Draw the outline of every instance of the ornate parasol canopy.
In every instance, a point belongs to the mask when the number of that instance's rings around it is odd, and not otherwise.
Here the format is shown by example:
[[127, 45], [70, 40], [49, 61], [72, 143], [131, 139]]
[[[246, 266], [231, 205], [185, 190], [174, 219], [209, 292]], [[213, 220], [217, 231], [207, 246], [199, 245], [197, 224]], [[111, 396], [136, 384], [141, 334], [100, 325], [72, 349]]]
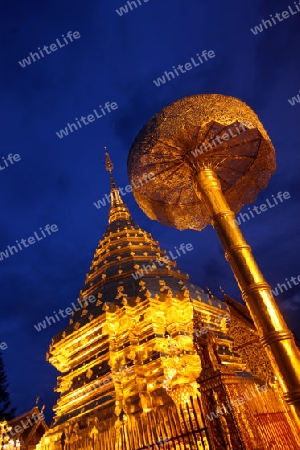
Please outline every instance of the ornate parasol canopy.
[[[256, 263], [251, 250], [234, 219], [234, 213], [238, 212], [244, 204], [253, 202], [260, 191], [267, 186], [270, 176], [275, 170], [275, 151], [266, 131], [251, 108], [238, 99], [217, 94], [186, 97], [173, 103], [154, 116], [140, 132], [131, 149], [128, 161], [129, 178], [134, 185], [133, 191], [138, 204], [151, 219], [155, 219], [166, 225], [172, 225], [181, 230], [189, 228], [201, 231], [208, 223], [213, 225], [225, 252], [225, 256], [231, 267], [261, 338], [261, 342], [265, 346], [287, 402], [291, 405], [296, 422], [300, 425], [300, 353], [272, 295], [271, 288], [266, 282]], [[135, 188], [135, 177], [148, 179], [147, 183]]]
[[[207, 167], [213, 169], [221, 184], [222, 191], [231, 209], [236, 213], [246, 204], [254, 201], [260, 191], [266, 188], [270, 177], [276, 168], [274, 148], [266, 131], [252, 109], [239, 99], [219, 94], [206, 94], [183, 98], [166, 107], [149, 120], [140, 132], [132, 145], [128, 159], [128, 168], [129, 178], [133, 183], [133, 192], [136, 200], [141, 208], [151, 219], [160, 221], [163, 225], [171, 225], [181, 230], [188, 228], [200, 230], [211, 222], [207, 209], [196, 193], [195, 175], [200, 168]], [[134, 187], [134, 180], [150, 173], [154, 174], [148, 182], [137, 188]]]

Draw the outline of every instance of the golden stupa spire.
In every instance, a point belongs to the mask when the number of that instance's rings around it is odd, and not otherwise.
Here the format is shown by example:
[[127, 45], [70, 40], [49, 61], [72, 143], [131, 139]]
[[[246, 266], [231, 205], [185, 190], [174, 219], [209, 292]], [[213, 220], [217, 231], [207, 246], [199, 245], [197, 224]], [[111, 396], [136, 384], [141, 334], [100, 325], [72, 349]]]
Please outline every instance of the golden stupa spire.
[[114, 166], [112, 162], [105, 146], [106, 169], [110, 175], [110, 184], [111, 188], [110, 197], [111, 204], [109, 214], [109, 224], [117, 220], [131, 219], [129, 211], [127, 207], [123, 202], [120, 193], [119, 189], [117, 187], [112, 173]]
[[104, 146], [105, 151], [106, 169], [109, 173], [110, 174], [110, 178], [111, 188], [116, 188], [116, 186], [115, 181], [113, 177], [112, 172], [114, 168], [114, 166], [110, 158], [109, 153], [105, 150], [107, 150], [106, 146]]

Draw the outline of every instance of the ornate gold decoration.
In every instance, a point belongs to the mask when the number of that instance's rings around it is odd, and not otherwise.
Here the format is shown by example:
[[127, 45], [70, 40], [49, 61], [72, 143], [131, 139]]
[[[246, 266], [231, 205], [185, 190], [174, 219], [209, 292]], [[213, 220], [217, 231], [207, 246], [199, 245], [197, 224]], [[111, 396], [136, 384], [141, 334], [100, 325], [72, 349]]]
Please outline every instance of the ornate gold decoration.
[[[128, 159], [128, 172], [130, 181], [137, 177], [153, 175], [147, 183], [137, 188], [133, 187], [133, 193], [142, 210], [152, 219], [158, 220], [165, 225], [171, 225], [181, 230], [188, 228], [200, 230], [212, 222], [205, 204], [199, 196], [195, 176], [201, 168], [208, 167], [214, 170], [221, 182], [223, 194], [232, 210], [237, 213], [245, 203], [250, 203], [255, 200], [259, 192], [267, 186], [270, 176], [275, 170], [275, 151], [268, 135], [258, 118], [251, 108], [239, 99], [216, 94], [186, 97], [168, 106], [154, 116], [141, 131], [132, 145]], [[213, 141], [216, 136], [222, 136], [230, 127], [236, 136], [194, 157], [192, 152], [202, 144]], [[236, 126], [246, 123], [244, 132], [235, 133]]]
[[[132, 277], [135, 265], [151, 264], [157, 254], [165, 254], [151, 235], [141, 230], [128, 214], [124, 204], [120, 209], [110, 211], [109, 223], [97, 248], [80, 297], [86, 299], [90, 295], [98, 299], [96, 303], [88, 302], [86, 315], [81, 317], [81, 309], [74, 311], [74, 320], [78, 328], [68, 326], [53, 338], [47, 358], [62, 374], [58, 377], [56, 391], [61, 393], [56, 405], [54, 423], [37, 446], [36, 450], [80, 450], [139, 450], [157, 446], [175, 450], [218, 450], [223, 448], [220, 436], [226, 438], [227, 450], [237, 449], [236, 429], [245, 429], [245, 442], [251, 435], [255, 444], [260, 442], [260, 434], [253, 419], [257, 409], [248, 410], [240, 409], [232, 421], [222, 416], [211, 429], [203, 413], [212, 400], [221, 402], [231, 395], [231, 389], [239, 395], [244, 386], [240, 378], [234, 375], [238, 371], [246, 375], [245, 364], [238, 353], [233, 350], [234, 343], [228, 336], [228, 327], [221, 318], [229, 311], [227, 305], [188, 281], [188, 276], [173, 268], [168, 272], [165, 266], [151, 271], [140, 280]], [[258, 401], [259, 411], [267, 436], [260, 448], [271, 447], [275, 429], [280, 427], [288, 436], [280, 436], [273, 450], [280, 450], [283, 443], [297, 449], [294, 426], [275, 382], [271, 389], [273, 397], [262, 399], [268, 405]], [[202, 332], [206, 327], [211, 333], [205, 337]], [[137, 252], [131, 255], [129, 241]], [[162, 439], [168, 441], [164, 444], [158, 444]], [[117, 263], [116, 256], [123, 256]], [[102, 279], [103, 270], [107, 276]]]
[[[265, 281], [235, 220], [234, 212], [238, 212], [245, 203], [253, 202], [260, 191], [267, 186], [270, 176], [275, 170], [275, 151], [267, 132], [252, 109], [239, 99], [216, 94], [186, 97], [168, 106], [154, 116], [142, 129], [132, 145], [128, 159], [129, 180], [133, 180], [135, 176], [154, 174], [148, 184], [133, 190], [134, 195], [141, 208], [152, 219], [158, 220], [165, 225], [172, 225], [181, 230], [188, 228], [202, 230], [207, 224], [212, 224], [216, 231], [248, 307], [261, 339], [265, 346], [277, 377], [283, 390], [286, 401], [291, 405], [300, 427], [300, 353], [272, 295], [270, 287]], [[243, 132], [232, 138], [225, 140], [218, 146], [198, 154], [195, 150], [225, 132], [238, 127], [247, 122]]]

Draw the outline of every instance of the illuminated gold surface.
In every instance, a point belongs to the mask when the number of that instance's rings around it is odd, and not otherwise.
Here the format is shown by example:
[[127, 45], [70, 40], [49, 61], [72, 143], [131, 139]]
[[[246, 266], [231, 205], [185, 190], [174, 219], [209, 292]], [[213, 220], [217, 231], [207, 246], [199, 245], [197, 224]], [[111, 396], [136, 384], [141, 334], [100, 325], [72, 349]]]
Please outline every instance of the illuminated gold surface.
[[[290, 411], [281, 402], [281, 393], [274, 390], [269, 401], [256, 402], [250, 413], [241, 407], [232, 421], [223, 416], [208, 430], [207, 418], [202, 413], [208, 414], [212, 406], [206, 394], [213, 395], [216, 401], [223, 400], [218, 388], [226, 389], [229, 397], [243, 391], [245, 384], [237, 373], [247, 374], [248, 366], [234, 349], [234, 341], [227, 335], [231, 325], [224, 318], [230, 312], [227, 304], [189, 282], [188, 275], [179, 271], [175, 260], [154, 269], [138, 280], [131, 277], [138, 268], [167, 254], [151, 236], [134, 223], [116, 188], [111, 172], [112, 164], [108, 161], [107, 165], [111, 176], [111, 193], [115, 192], [109, 214], [109, 223], [97, 248], [83, 288], [80, 292], [80, 299], [93, 294], [97, 300], [94, 304], [83, 302], [83, 308], [73, 313], [68, 326], [53, 338], [47, 358], [50, 363], [60, 371], [56, 390], [60, 395], [56, 405], [54, 422], [35, 450], [62, 450], [64, 441], [64, 450], [146, 450], [163, 438], [170, 438], [164, 448], [171, 450], [238, 450], [236, 432], [241, 429], [248, 444], [242, 450], [253, 450], [249, 437], [268, 446], [274, 439], [275, 426], [279, 425], [290, 435], [277, 441], [272, 450], [281, 450], [287, 441], [292, 449], [297, 447], [293, 424], [288, 422]], [[252, 416], [258, 415], [265, 425], [257, 430]], [[231, 446], [221, 447], [220, 436], [224, 436]], [[247, 334], [249, 327], [242, 325], [243, 332]]]
[[235, 220], [234, 214], [230, 209], [222, 193], [221, 186], [217, 177], [211, 169], [201, 169], [197, 175], [197, 179], [199, 191], [198, 196], [205, 204], [209, 212], [213, 226], [218, 235], [225, 252], [226, 258], [230, 264], [256, 327], [273, 365], [275, 373], [282, 387], [286, 401], [293, 406], [298, 417], [300, 417], [300, 354], [292, 335], [286, 324], [272, 295], [270, 286], [265, 281], [253, 257], [250, 246], [246, 242]]
[[[221, 95], [213, 94], [195, 96], [184, 98], [168, 106], [158, 113], [145, 125], [132, 145], [128, 160], [128, 170], [130, 179], [137, 174], [153, 172], [156, 176], [147, 189], [134, 191], [135, 197], [140, 206], [151, 219], [156, 219], [166, 225], [172, 225], [180, 229], [190, 228], [200, 230], [210, 223], [214, 226], [225, 251], [225, 255], [230, 264], [260, 336], [268, 352], [269, 357], [284, 393], [285, 399], [292, 407], [300, 426], [300, 353], [271, 293], [271, 289], [264, 279], [253, 258], [250, 247], [245, 241], [234, 219], [234, 213], [238, 212], [244, 204], [254, 201], [258, 193], [267, 186], [270, 176], [275, 170], [275, 151], [266, 131], [256, 115], [249, 106], [237, 99]], [[203, 144], [210, 135], [214, 136], [227, 127], [237, 123], [246, 123], [250, 129], [212, 149], [195, 157], [191, 154], [193, 150]]]
[[2, 420], [1, 422], [0, 420], [0, 439], [1, 449], [3, 444], [7, 444], [10, 439], [10, 435], [5, 433], [8, 433], [12, 428], [13, 427], [9, 426], [6, 420]]
[[[196, 379], [200, 370], [200, 359], [194, 347], [192, 322], [195, 309], [201, 311], [203, 323], [218, 331], [219, 324], [216, 317], [226, 313], [227, 307], [218, 300], [210, 300], [203, 290], [188, 283], [188, 276], [177, 269], [175, 260], [157, 267], [140, 279], [135, 280], [132, 276], [139, 267], [167, 254], [152, 237], [132, 221], [130, 214], [115, 186], [111, 172], [112, 164], [108, 161], [107, 166], [110, 172], [112, 201], [109, 213], [109, 223], [95, 253], [84, 287], [80, 292], [80, 299], [92, 294], [98, 299], [94, 304], [84, 304], [84, 308], [73, 314], [69, 325], [53, 339], [47, 359], [60, 371], [56, 390], [61, 395], [54, 409], [55, 417], [54, 423], [37, 448], [45, 450], [61, 450], [61, 434], [65, 433], [67, 450], [138, 450], [159, 441], [160, 436], [169, 437], [174, 441], [168, 447], [177, 450], [184, 444], [186, 449], [208, 450], [207, 439], [201, 414]], [[241, 367], [240, 358], [230, 352], [219, 357], [234, 368]], [[221, 327], [218, 342], [227, 348], [229, 343]]]
[[130, 219], [130, 214], [128, 208], [124, 204], [121, 198], [120, 193], [116, 185], [112, 174], [113, 168], [113, 164], [110, 159], [109, 155], [106, 151], [106, 170], [109, 172], [110, 176], [111, 191], [110, 194], [110, 203], [109, 224], [119, 219]]
[[[270, 176], [275, 170], [275, 152], [267, 132], [251, 108], [239, 99], [222, 95], [212, 94], [186, 97], [171, 104], [155, 115], [142, 129], [131, 147], [128, 159], [128, 172], [130, 180], [152, 173], [156, 176], [146, 184], [138, 188], [133, 188], [133, 193], [142, 210], [152, 219], [158, 220], [165, 225], [171, 225], [181, 230], [188, 228], [200, 230], [211, 222], [206, 209], [195, 192], [195, 173], [202, 167], [212, 167], [221, 181], [224, 195], [232, 210], [237, 213], [245, 203], [253, 202], [261, 190], [267, 186]], [[229, 127], [235, 136], [198, 156], [194, 157], [192, 152], [202, 144], [213, 141], [216, 136], [221, 136]], [[234, 134], [235, 124], [247, 124], [244, 132]]]
[[[198, 379], [200, 389], [204, 415], [211, 418], [214, 412], [213, 420], [206, 420], [211, 450], [228, 449], [236, 450], [273, 449], [288, 450], [300, 447], [300, 442], [297, 431], [292, 419], [291, 411], [283, 400], [276, 383], [267, 371], [258, 377], [243, 372], [239, 369], [228, 365], [217, 357], [214, 332], [198, 337], [195, 341], [195, 345], [202, 359], [206, 360]], [[224, 295], [224, 299], [230, 306], [230, 324], [227, 329], [230, 336], [233, 327], [235, 336], [234, 349], [237, 343], [245, 343], [245, 338], [254, 327], [246, 307]], [[257, 352], [250, 354], [254, 344], [247, 343], [248, 351], [246, 360], [248, 368], [254, 365], [253, 359], [257, 358]], [[194, 327], [199, 328], [201, 321], [201, 314], [196, 311], [194, 317]], [[263, 348], [259, 342], [260, 349], [259, 356], [260, 360], [267, 359]], [[258, 393], [257, 386], [264, 386], [263, 392]], [[254, 338], [258, 333], [254, 331]], [[206, 349], [206, 358], [203, 357]], [[267, 365], [263, 362], [263, 366]]]

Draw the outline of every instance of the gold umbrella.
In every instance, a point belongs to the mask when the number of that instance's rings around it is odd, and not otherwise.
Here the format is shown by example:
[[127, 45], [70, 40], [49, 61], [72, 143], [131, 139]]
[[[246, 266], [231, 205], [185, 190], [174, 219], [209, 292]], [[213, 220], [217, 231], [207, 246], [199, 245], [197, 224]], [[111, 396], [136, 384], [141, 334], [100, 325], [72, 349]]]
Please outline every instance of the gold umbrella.
[[[135, 198], [142, 209], [150, 218], [160, 221], [163, 225], [171, 225], [181, 230], [189, 228], [199, 230], [210, 224], [215, 228], [242, 293], [280, 383], [286, 400], [291, 406], [296, 418], [300, 422], [300, 355], [292, 334], [288, 328], [271, 293], [271, 289], [264, 279], [253, 257], [250, 246], [246, 242], [235, 220], [234, 213], [238, 212], [244, 204], [253, 202], [260, 191], [267, 186], [270, 176], [276, 169], [274, 148], [266, 131], [252, 109], [239, 99], [217, 94], [193, 96], [181, 99], [167, 106], [153, 117], [143, 128], [132, 145], [128, 159], [128, 170]], [[145, 180], [150, 173], [155, 174], [149, 177], [148, 182], [136, 187], [134, 181], [142, 176]]]

